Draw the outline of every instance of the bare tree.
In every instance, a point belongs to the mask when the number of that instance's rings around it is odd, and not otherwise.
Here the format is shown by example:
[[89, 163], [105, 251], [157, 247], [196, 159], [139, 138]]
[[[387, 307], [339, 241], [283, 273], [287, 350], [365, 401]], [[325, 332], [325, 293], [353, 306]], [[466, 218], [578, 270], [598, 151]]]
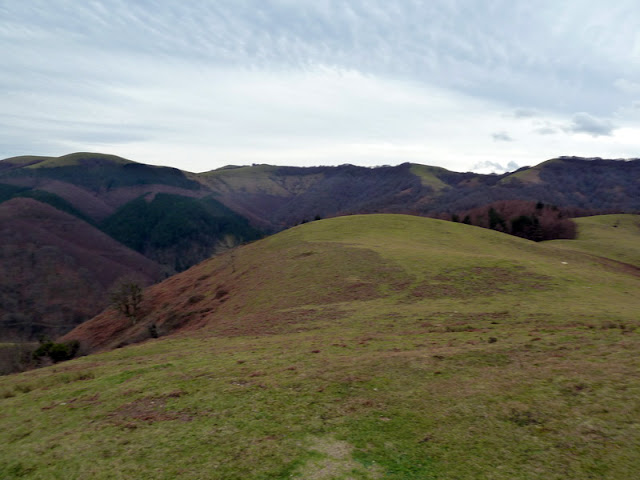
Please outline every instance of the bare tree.
[[121, 281], [114, 289], [111, 294], [110, 299], [113, 306], [119, 311], [132, 321], [133, 325], [137, 322], [140, 311], [140, 307], [143, 297], [142, 288], [139, 283], [132, 281]]

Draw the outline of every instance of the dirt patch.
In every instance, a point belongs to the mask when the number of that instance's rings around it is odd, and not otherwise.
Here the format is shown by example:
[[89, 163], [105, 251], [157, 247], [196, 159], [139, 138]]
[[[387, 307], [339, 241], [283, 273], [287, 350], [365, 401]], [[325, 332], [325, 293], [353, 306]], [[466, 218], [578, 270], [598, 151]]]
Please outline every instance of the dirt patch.
[[640, 267], [627, 263], [619, 261], [612, 259], [601, 257], [593, 255], [589, 255], [590, 259], [596, 262], [601, 265], [606, 269], [613, 272], [620, 272], [637, 277], [640, 277]]
[[44, 406], [40, 409], [44, 411], [49, 410], [58, 407], [62, 407], [74, 409], [82, 408], [86, 408], [90, 406], [98, 405], [102, 403], [100, 399], [100, 393], [95, 394], [72, 398], [66, 401], [62, 402], [54, 402]]
[[184, 393], [181, 391], [177, 391], [161, 396], [154, 396], [141, 398], [122, 405], [117, 409], [108, 415], [109, 420], [116, 425], [123, 426], [127, 428], [136, 428], [140, 424], [151, 424], [162, 421], [172, 421], [176, 420], [188, 422], [192, 420], [193, 416], [187, 412], [171, 411], [166, 411], [166, 399], [180, 397]]
[[316, 458], [309, 461], [300, 469], [295, 478], [302, 478], [306, 480], [328, 480], [336, 478], [352, 479], [359, 478], [368, 478], [372, 479], [383, 478], [383, 473], [379, 467], [366, 467], [358, 463], [352, 459], [353, 446], [346, 442], [327, 437], [319, 438], [311, 438], [311, 443], [310, 450], [314, 453]]

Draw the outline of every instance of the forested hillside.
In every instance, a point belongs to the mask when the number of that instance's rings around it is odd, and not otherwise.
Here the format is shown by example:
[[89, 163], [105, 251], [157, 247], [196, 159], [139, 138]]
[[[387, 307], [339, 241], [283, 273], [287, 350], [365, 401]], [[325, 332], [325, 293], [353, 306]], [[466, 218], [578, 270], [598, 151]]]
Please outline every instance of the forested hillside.
[[209, 257], [216, 252], [224, 251], [237, 245], [260, 237], [260, 232], [250, 226], [247, 220], [234, 212], [211, 196], [200, 199], [163, 193], [159, 193], [150, 200], [140, 197], [122, 206], [100, 225], [103, 231], [122, 243], [163, 265], [169, 266], [173, 271], [181, 271]]
[[498, 202], [520, 200], [591, 213], [640, 212], [640, 160], [609, 160], [560, 157], [533, 167], [525, 167], [515, 172], [498, 175], [453, 172], [442, 168], [405, 163], [394, 167], [365, 168], [351, 165], [305, 168], [258, 165], [252, 167], [226, 168], [200, 174], [196, 177], [219, 194], [221, 201], [265, 228], [277, 230], [314, 218], [358, 213], [409, 213], [438, 217], [457, 214]]
[[100, 312], [109, 304], [109, 291], [120, 278], [134, 278], [143, 286], [159, 281], [165, 276], [160, 265], [131, 250], [80, 219], [30, 198], [16, 198], [0, 204], [0, 264], [3, 273], [0, 277], [0, 340], [32, 340], [42, 335], [52, 337], [60, 335]]

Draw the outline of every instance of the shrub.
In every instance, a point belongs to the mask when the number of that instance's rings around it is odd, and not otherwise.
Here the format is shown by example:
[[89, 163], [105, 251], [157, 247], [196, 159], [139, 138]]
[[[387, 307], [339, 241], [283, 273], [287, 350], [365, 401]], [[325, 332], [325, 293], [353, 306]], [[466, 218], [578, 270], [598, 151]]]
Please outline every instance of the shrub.
[[47, 357], [55, 363], [62, 361], [69, 360], [75, 357], [79, 349], [79, 342], [76, 340], [70, 342], [60, 343], [55, 343], [49, 340], [45, 341], [42, 341], [40, 345], [33, 353], [33, 359], [40, 360]]
[[201, 301], [205, 298], [205, 296], [201, 294], [197, 294], [192, 296], [188, 299], [188, 303], [190, 304], [194, 304], [197, 303]]
[[148, 331], [151, 338], [157, 338], [160, 336], [159, 335], [156, 324], [154, 323], [153, 323], [148, 326]]

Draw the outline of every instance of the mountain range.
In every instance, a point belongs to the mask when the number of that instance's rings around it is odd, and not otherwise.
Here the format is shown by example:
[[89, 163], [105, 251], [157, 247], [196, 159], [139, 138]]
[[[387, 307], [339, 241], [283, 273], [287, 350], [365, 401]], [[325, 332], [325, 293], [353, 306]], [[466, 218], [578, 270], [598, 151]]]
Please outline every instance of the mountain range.
[[[501, 175], [452, 172], [442, 168], [409, 163], [372, 168], [345, 165], [334, 167], [229, 166], [198, 174], [170, 168], [142, 164], [111, 155], [91, 153], [76, 153], [59, 157], [22, 156], [0, 160], [0, 253], [4, 273], [0, 303], [0, 338], [32, 339], [40, 335], [57, 336], [100, 312], [109, 302], [109, 293], [122, 279], [133, 279], [143, 285], [154, 283], [219, 253], [298, 224], [322, 218], [363, 213], [405, 213], [451, 219], [470, 211], [469, 219], [490, 204], [521, 201], [547, 205], [573, 212], [640, 212], [640, 160], [610, 160], [561, 157]], [[506, 227], [511, 217], [501, 220]], [[523, 221], [527, 229], [532, 221]]]

